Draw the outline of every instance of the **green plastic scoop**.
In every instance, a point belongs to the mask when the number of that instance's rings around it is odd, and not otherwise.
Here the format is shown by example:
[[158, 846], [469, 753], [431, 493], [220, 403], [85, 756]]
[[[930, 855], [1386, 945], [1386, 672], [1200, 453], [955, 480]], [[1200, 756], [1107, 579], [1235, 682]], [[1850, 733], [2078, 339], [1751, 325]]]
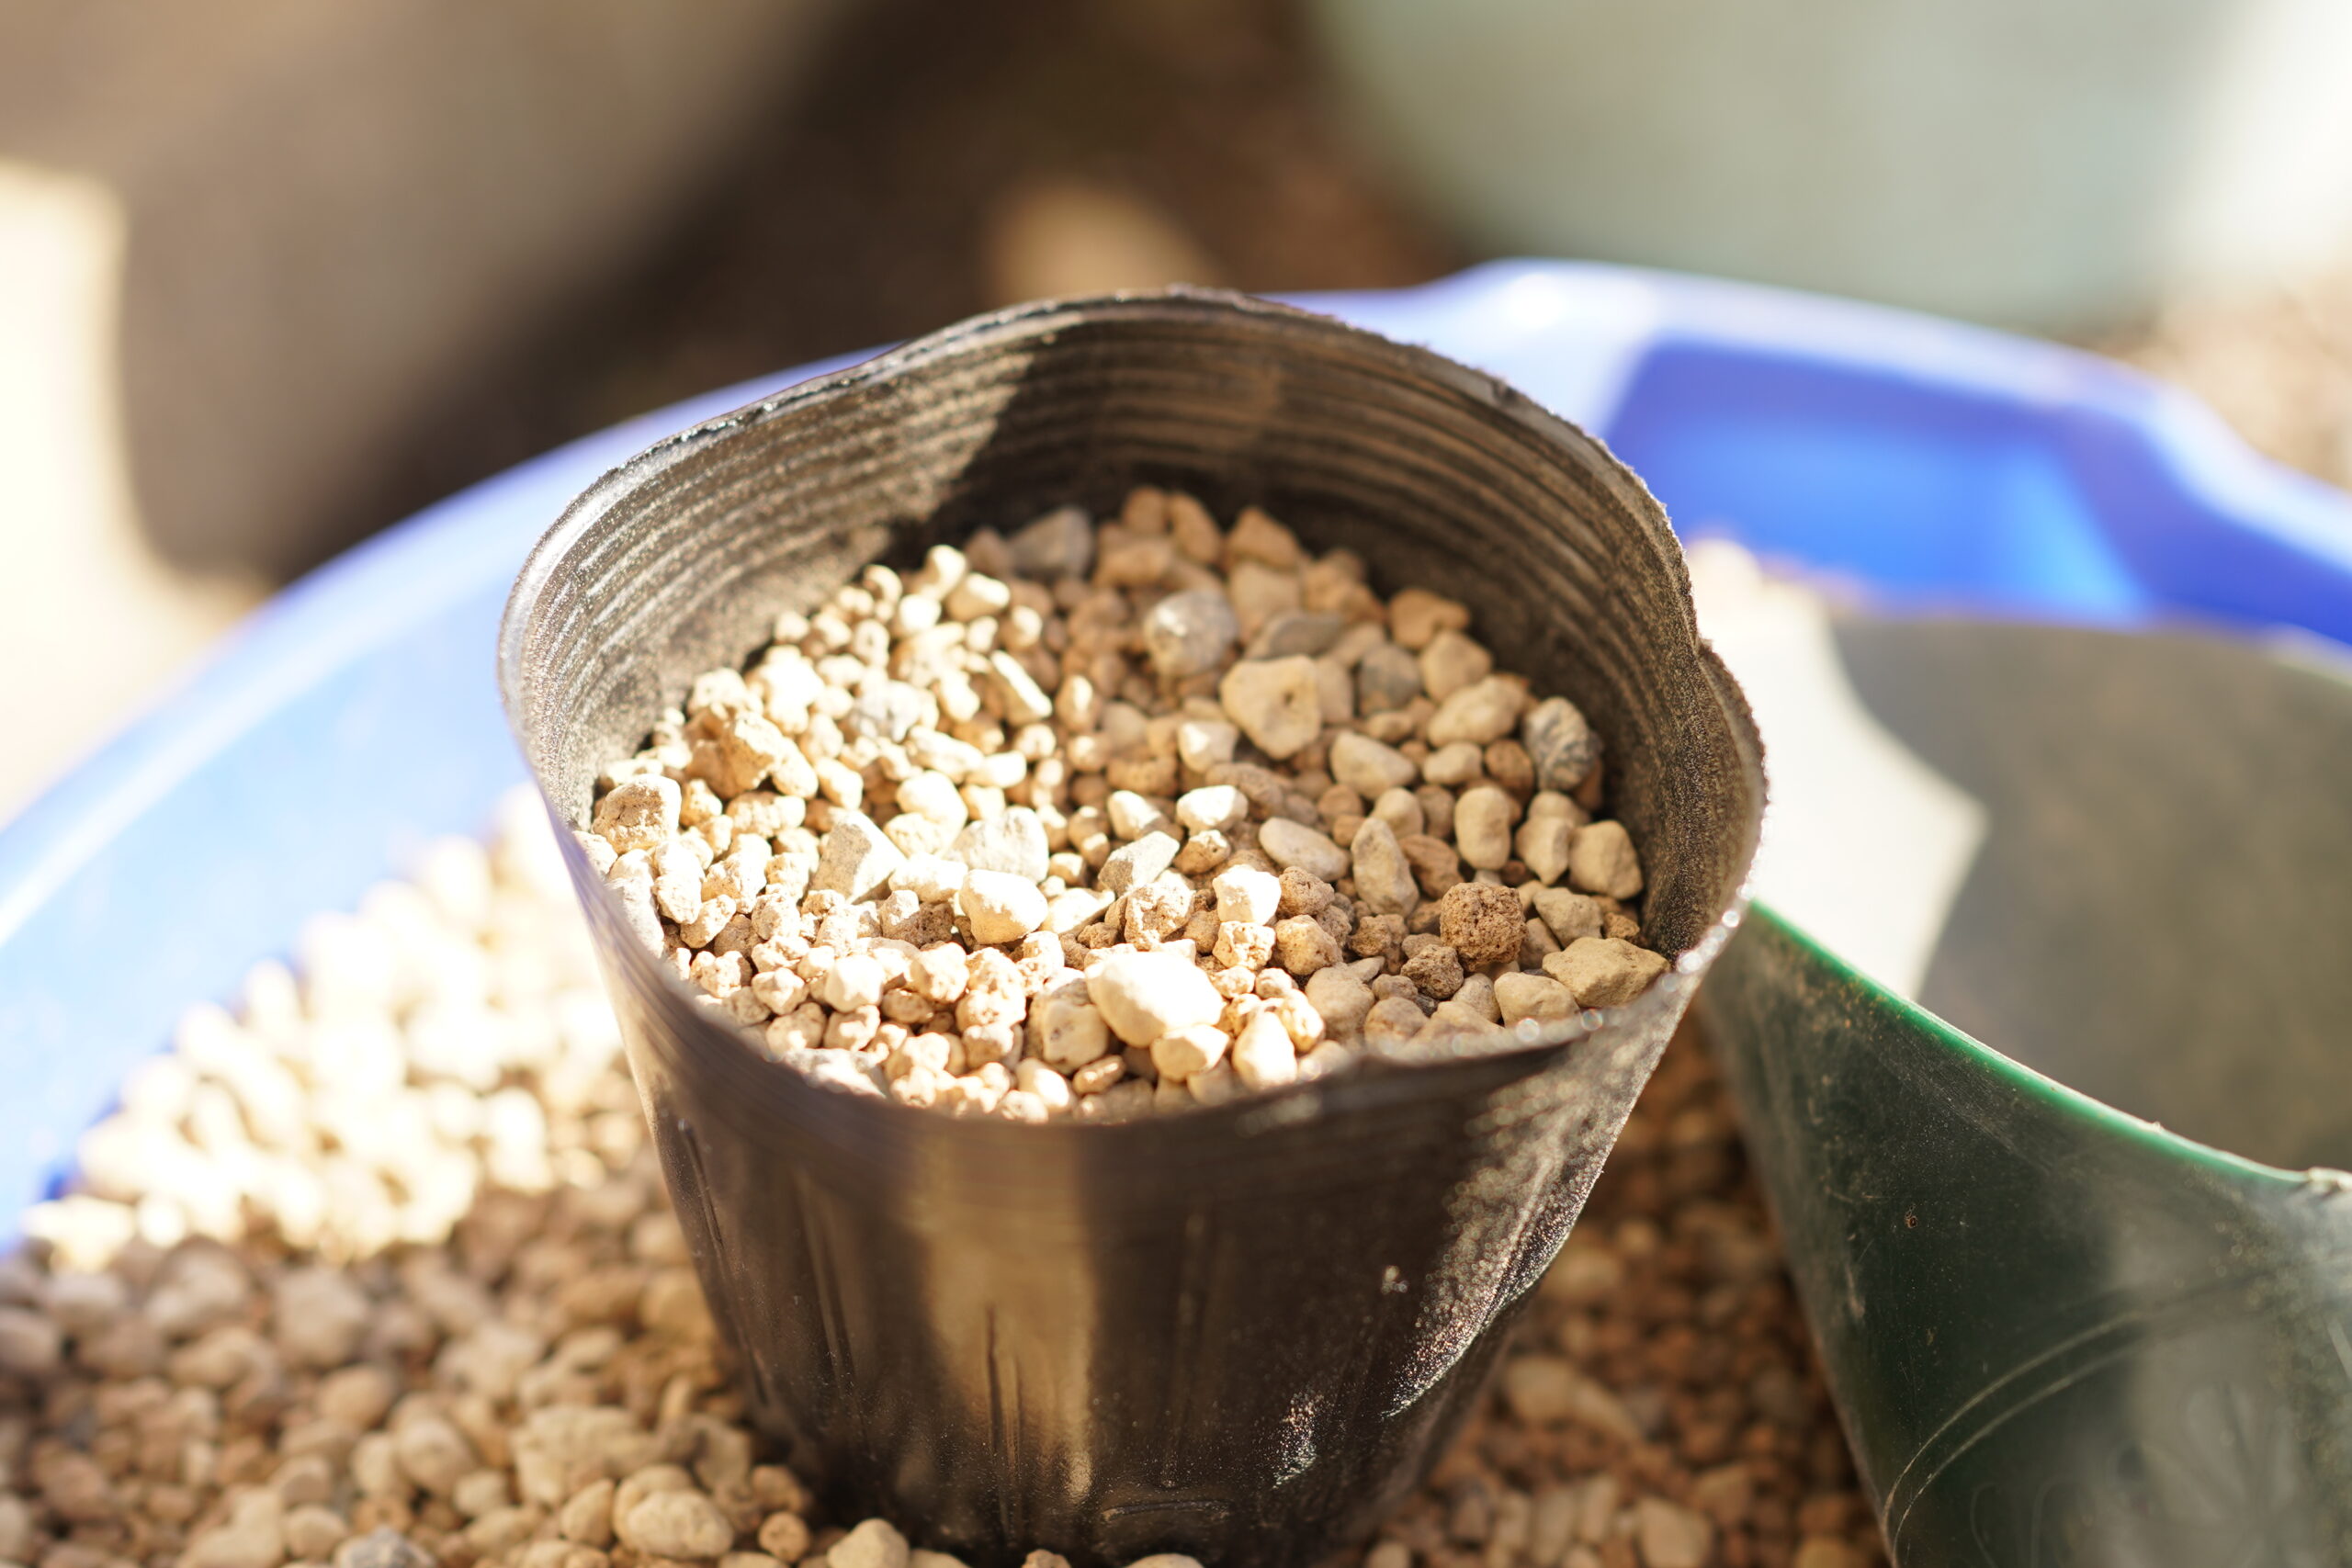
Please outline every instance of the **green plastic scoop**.
[[[1773, 905], [1777, 824], [1769, 828], [1758, 900], [1697, 1004], [1736, 1094], [1860, 1469], [1901, 1568], [2352, 1563], [2352, 1179], [2329, 1166], [2352, 1166], [2352, 684], [2327, 669], [2220, 639], [1976, 622], [1832, 619], [1827, 633], [1852, 700], [1978, 814], [1939, 909], [1816, 907], [1804, 931]], [[1780, 795], [1810, 761], [1779, 750], [1769, 692], [1732, 651], [1758, 708]], [[1928, 931], [1909, 962], [1879, 954], [1875, 980], [1838, 956], [1891, 929]]]

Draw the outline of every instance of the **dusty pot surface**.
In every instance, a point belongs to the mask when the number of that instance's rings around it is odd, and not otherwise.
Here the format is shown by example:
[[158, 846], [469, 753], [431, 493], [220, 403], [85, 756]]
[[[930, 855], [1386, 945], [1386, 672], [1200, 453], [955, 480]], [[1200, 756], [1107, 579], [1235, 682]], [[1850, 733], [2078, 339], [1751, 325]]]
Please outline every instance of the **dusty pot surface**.
[[604, 479], [543, 539], [515, 587], [501, 644], [508, 715], [559, 818], [582, 824], [600, 762], [628, 752], [700, 671], [746, 659], [784, 608], [808, 609], [867, 560], [914, 561], [926, 547], [1073, 501], [1107, 513], [1139, 481], [1191, 490], [1222, 513], [1260, 502], [1317, 548], [1353, 547], [1385, 591], [1417, 584], [1466, 601], [1502, 662], [1580, 705], [1609, 741], [1607, 794], [1644, 849], [1646, 936], [1677, 967], [1627, 1007], [1219, 1107], [1122, 1124], [959, 1120], [827, 1088], [772, 1062], [690, 998], [626, 928], [617, 904], [567, 839], [673, 1196], [757, 1419], [850, 1518], [883, 1512], [933, 1544], [994, 1564], [1038, 1546], [1111, 1564], [1165, 1549], [1229, 1564], [1300, 1564], [1363, 1532], [1406, 1491], [1476, 1400], [1520, 1302], [1551, 1261], [1698, 980], [1736, 923], [1763, 807], [1760, 751], [1742, 697], [1696, 633], [1679, 551], [1655, 501], [1598, 443], [1482, 374], [1318, 317], [1228, 294], [1184, 292], [1030, 306], [975, 320], [671, 438]]

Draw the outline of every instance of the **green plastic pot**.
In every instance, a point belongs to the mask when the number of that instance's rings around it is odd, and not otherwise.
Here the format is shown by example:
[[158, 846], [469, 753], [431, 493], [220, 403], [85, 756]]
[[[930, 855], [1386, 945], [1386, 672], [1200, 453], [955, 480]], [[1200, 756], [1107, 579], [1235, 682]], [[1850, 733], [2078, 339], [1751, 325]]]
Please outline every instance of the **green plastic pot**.
[[1870, 713], [1987, 809], [1991, 829], [1951, 911], [1915, 1003], [1871, 981], [1758, 900], [1697, 1003], [1733, 1089], [1860, 1470], [1900, 1565], [2333, 1564], [2352, 1562], [2352, 1179], [2331, 1168], [2352, 1162], [2352, 694], [2341, 676], [2222, 640], [1978, 623], [1842, 621], [1838, 655]]

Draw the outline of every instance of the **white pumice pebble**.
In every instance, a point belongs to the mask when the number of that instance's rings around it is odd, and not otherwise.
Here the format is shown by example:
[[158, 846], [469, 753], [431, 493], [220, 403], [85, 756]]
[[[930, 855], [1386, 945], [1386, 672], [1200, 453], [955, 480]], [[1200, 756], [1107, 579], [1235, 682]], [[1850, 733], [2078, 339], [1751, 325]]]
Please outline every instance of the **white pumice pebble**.
[[[1468, 1041], [1514, 1021], [1502, 982], [1518, 974], [1553, 984], [1563, 954], [1589, 938], [1640, 948], [1640, 859], [1621, 823], [1594, 818], [1603, 749], [1578, 708], [1498, 665], [1464, 602], [1414, 587], [1383, 603], [1351, 552], [1316, 553], [1262, 508], [1244, 508], [1228, 531], [1194, 497], [1143, 487], [1108, 521], [1072, 505], [930, 552], [911, 572], [871, 566], [818, 606], [776, 617], [774, 641], [743, 665], [698, 677], [634, 755], [607, 764], [580, 845], [637, 931], [717, 1020], [741, 1027], [749, 1048], [841, 1086], [956, 1114], [1104, 1119], [1210, 1103], [1343, 1069], [1365, 1040]], [[377, 954], [433, 946], [420, 908], [468, 932], [482, 928], [488, 860], [454, 844], [438, 849], [419, 894], [385, 892], [360, 930], [323, 922], [305, 950], [310, 1005], [362, 1017], [401, 1006], [429, 972], [436, 1010], [415, 1023], [416, 1058], [452, 1085], [488, 1090], [509, 1067], [483, 987], [458, 966]], [[201, 1122], [277, 1148], [299, 1116], [300, 1091], [254, 1071], [234, 1076], [233, 1112]], [[1667, 964], [1579, 955], [1576, 981], [1596, 998], [1639, 990]], [[235, 1182], [162, 1200], [154, 1223], [233, 1226]], [[98, 1139], [92, 1162], [118, 1185], [143, 1179], [152, 1158]], [[1548, 1020], [1578, 1010], [1523, 984], [1508, 989]]]
[[1211, 885], [1216, 899], [1216, 914], [1219, 921], [1268, 926], [1274, 919], [1283, 895], [1280, 880], [1270, 873], [1247, 865], [1234, 865], [1217, 874]]
[[958, 906], [970, 926], [973, 941], [985, 946], [1014, 942], [1043, 926], [1048, 913], [1046, 897], [1032, 880], [1007, 873], [976, 870], [966, 876], [958, 895]]
[[1112, 1032], [1129, 1045], [1147, 1046], [1172, 1030], [1216, 1021], [1224, 1010], [1224, 1000], [1203, 972], [1189, 960], [1170, 952], [1128, 952], [1107, 957], [1086, 972], [1087, 990]]
[[1233, 1041], [1231, 1048], [1232, 1069], [1247, 1087], [1259, 1091], [1294, 1082], [1297, 1076], [1296, 1046], [1274, 1012], [1270, 1010], [1252, 1014]]
[[1153, 1066], [1161, 1080], [1181, 1083], [1220, 1064], [1231, 1041], [1225, 1032], [1208, 1024], [1194, 1024], [1170, 1030], [1151, 1042], [1150, 1055]]

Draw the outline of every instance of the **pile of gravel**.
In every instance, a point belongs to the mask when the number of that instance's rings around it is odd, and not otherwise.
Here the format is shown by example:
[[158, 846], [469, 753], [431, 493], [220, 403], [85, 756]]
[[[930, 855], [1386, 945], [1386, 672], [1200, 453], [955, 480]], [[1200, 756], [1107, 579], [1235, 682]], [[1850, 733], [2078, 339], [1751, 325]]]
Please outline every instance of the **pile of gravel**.
[[1466, 606], [1417, 588], [1382, 599], [1350, 550], [1314, 555], [1262, 509], [1244, 508], [1228, 530], [1192, 496], [1145, 487], [1100, 525], [1074, 506], [929, 554], [911, 574], [871, 566], [811, 615], [786, 615], [747, 667], [707, 672], [638, 753], [604, 768], [584, 848], [649, 946], [769, 1054], [837, 1085], [960, 1114], [1114, 1119], [1203, 1105], [1346, 1070], [1363, 1056], [1521, 1030], [1633, 1000], [1669, 964], [1641, 942], [1642, 865], [1632, 835], [1601, 809], [1601, 741], [1566, 697], [1537, 695], [1474, 637]]
[[[434, 848], [415, 883], [379, 888], [354, 916], [322, 918], [289, 969], [260, 964], [237, 1011], [194, 1008], [176, 1047], [136, 1074], [121, 1111], [88, 1134], [82, 1190], [28, 1213], [28, 1248], [0, 1264], [0, 1563], [50, 1568], [266, 1568], [331, 1561], [338, 1568], [645, 1568], [682, 1562], [731, 1568], [951, 1568], [954, 1559], [922, 1550], [922, 1520], [830, 1521], [789, 1471], [763, 1458], [717, 1359], [711, 1322], [660, 1183], [571, 897], [535, 800], [518, 800], [492, 851], [453, 840]], [[1687, 1041], [1670, 1049], [1505, 1365], [1498, 1395], [1363, 1558], [1375, 1568], [1867, 1568], [1880, 1554], [1722, 1098], [1702, 1055]], [[377, 1119], [351, 1112], [362, 1072]]]

